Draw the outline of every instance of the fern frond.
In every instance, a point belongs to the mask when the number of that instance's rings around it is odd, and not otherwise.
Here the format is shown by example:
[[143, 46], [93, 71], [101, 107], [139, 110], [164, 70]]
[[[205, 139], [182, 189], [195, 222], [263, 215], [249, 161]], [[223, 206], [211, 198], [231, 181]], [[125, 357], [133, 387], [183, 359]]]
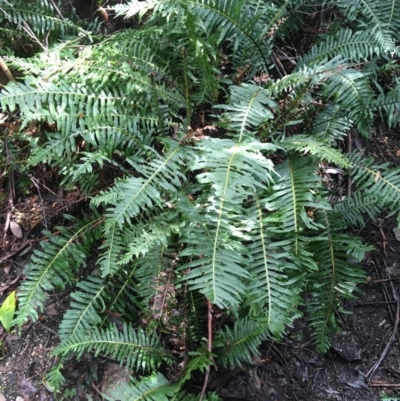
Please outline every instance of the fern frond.
[[120, 16], [124, 16], [125, 19], [127, 19], [137, 15], [141, 18], [150, 10], [154, 8], [160, 1], [158, 0], [147, 0], [143, 1], [131, 0], [126, 4], [117, 4], [113, 6], [107, 8], [108, 10], [112, 10], [116, 12], [116, 17]]
[[58, 30], [63, 35], [72, 31], [78, 31], [82, 33], [88, 34], [88, 33], [68, 19], [62, 19], [57, 16], [54, 7], [51, 2], [44, 0], [39, 2], [31, 3], [21, 0], [0, 0], [0, 17], [18, 26], [29, 26], [30, 30], [40, 36], [41, 38], [53, 31]]
[[233, 130], [240, 139], [253, 132], [269, 120], [273, 119], [273, 114], [271, 110], [278, 111], [278, 104], [270, 98], [270, 91], [256, 85], [248, 84], [242, 84], [244, 85], [231, 87], [231, 94], [227, 105], [220, 105], [215, 107], [226, 111], [221, 118], [228, 120], [227, 124], [229, 129]]
[[[199, 255], [182, 269], [190, 269], [187, 279], [191, 288], [200, 290], [210, 301], [221, 307], [238, 305], [242, 287], [241, 278], [248, 276], [243, 267], [246, 262], [246, 249], [238, 239], [246, 237], [246, 232], [251, 228], [249, 221], [243, 221], [241, 210], [243, 202], [256, 191], [257, 187], [264, 187], [272, 182], [272, 163], [262, 155], [261, 149], [270, 150], [275, 149], [274, 145], [263, 144], [256, 141], [251, 142], [235, 143], [229, 140], [207, 140], [202, 144], [198, 144], [199, 151], [191, 166], [192, 171], [200, 170], [207, 171], [197, 175], [198, 181], [205, 186], [211, 186], [212, 190], [207, 201], [205, 208], [206, 214], [199, 211], [196, 221], [192, 220], [192, 225], [185, 227], [183, 234], [184, 240], [190, 246], [183, 251], [181, 255]], [[204, 207], [199, 205], [200, 209]]]
[[382, 118], [385, 120], [387, 119], [389, 127], [394, 128], [397, 126], [400, 120], [400, 82], [397, 78], [395, 87], [385, 94], [381, 94], [369, 107], [374, 110], [378, 110]]
[[307, 214], [307, 208], [315, 208], [330, 209], [329, 204], [321, 198], [321, 194], [323, 190], [321, 183], [321, 178], [315, 174], [315, 167], [311, 159], [306, 156], [300, 157], [291, 157], [280, 165], [276, 166], [276, 172], [280, 177], [271, 188], [271, 194], [266, 201], [266, 208], [271, 211], [277, 211], [281, 223], [275, 228], [269, 228], [279, 233], [286, 233], [299, 234], [306, 228], [315, 230], [322, 227]]
[[145, 370], [153, 370], [159, 367], [162, 361], [169, 363], [171, 358], [156, 334], [148, 335], [140, 328], [136, 330], [124, 323], [122, 332], [114, 325], [100, 331], [96, 326], [89, 337], [85, 331], [78, 331], [73, 334], [68, 336], [69, 337], [54, 349], [53, 355], [66, 355], [75, 351], [78, 355], [91, 351], [94, 347], [96, 356], [100, 353], [108, 355], [122, 363], [130, 369]]
[[[340, 300], [347, 298], [355, 298], [354, 293], [358, 291], [357, 285], [365, 280], [365, 272], [356, 264], [352, 263], [351, 259], [357, 257], [357, 261], [361, 262], [366, 251], [372, 249], [362, 244], [361, 240], [356, 237], [336, 232], [337, 215], [331, 212], [321, 211], [318, 215], [323, 219], [325, 227], [319, 238], [314, 241], [310, 247], [318, 266], [318, 271], [313, 273], [312, 283], [307, 290], [312, 298], [307, 307], [310, 323], [314, 329], [312, 336], [318, 347], [318, 351], [325, 352], [329, 347], [329, 337], [337, 331], [335, 312], [340, 306]], [[339, 230], [341, 224], [339, 220]]]
[[76, 333], [84, 333], [87, 337], [93, 328], [94, 327], [102, 322], [101, 312], [105, 312], [106, 307], [104, 299], [107, 288], [107, 284], [104, 280], [94, 276], [90, 276], [84, 281], [77, 282], [77, 290], [71, 294], [72, 302], [59, 327], [59, 334], [62, 341], [61, 346], [72, 336], [79, 335]]
[[304, 66], [311, 66], [320, 63], [327, 58], [331, 59], [340, 55], [343, 61], [355, 61], [353, 62], [363, 61], [373, 56], [381, 56], [385, 54], [393, 52], [395, 49], [394, 43], [390, 36], [383, 34], [378, 27], [371, 26], [367, 29], [354, 31], [344, 28], [333, 35], [325, 36], [322, 42], [312, 47], [311, 51], [306, 54], [299, 62], [297, 68], [301, 69]]
[[218, 333], [215, 343], [215, 348], [223, 348], [218, 352], [219, 356], [218, 360], [225, 367], [241, 365], [242, 362], [246, 362], [251, 363], [254, 356], [260, 354], [258, 347], [267, 337], [267, 324], [263, 321], [256, 321], [249, 318], [245, 318], [236, 320], [232, 330], [227, 326]]
[[324, 95], [331, 99], [334, 98], [335, 104], [339, 105], [348, 117], [352, 119], [357, 126], [358, 130], [367, 137], [369, 136], [370, 127], [372, 122], [372, 115], [368, 113], [370, 104], [373, 102], [374, 95], [371, 89], [368, 75], [364, 72], [351, 69], [346, 69], [342, 71], [338, 71], [330, 77], [324, 89]]
[[268, 226], [274, 222], [263, 216], [262, 206], [257, 198], [256, 205], [247, 211], [247, 216], [256, 220], [255, 228], [251, 232], [252, 241], [247, 246], [251, 259], [248, 269], [252, 278], [246, 282], [247, 289], [245, 305], [249, 308], [251, 314], [255, 316], [265, 316], [268, 330], [278, 339], [284, 331], [285, 327], [293, 321], [300, 313], [294, 306], [302, 303], [299, 295], [302, 287], [301, 282], [304, 274], [294, 261], [295, 259], [290, 252], [291, 246], [291, 241], [273, 241], [268, 231]]
[[186, 150], [175, 141], [164, 141], [169, 148], [165, 156], [160, 156], [153, 150], [153, 160], [146, 164], [136, 162], [132, 165], [142, 174], [144, 178], [138, 177], [130, 177], [116, 182], [113, 188], [108, 191], [102, 192], [92, 200], [93, 204], [98, 206], [102, 203], [110, 204], [113, 206], [108, 207], [106, 216], [105, 229], [106, 232], [110, 231], [116, 224], [120, 230], [124, 224], [131, 225], [133, 217], [137, 216], [145, 206], [149, 211], [156, 206], [163, 206], [162, 193], [172, 193], [177, 191], [186, 180], [186, 178], [181, 172], [183, 166], [185, 166], [187, 158], [189, 158], [189, 152]]
[[374, 195], [367, 195], [365, 196], [357, 191], [351, 196], [342, 201], [333, 204], [333, 210], [338, 212], [338, 218], [343, 219], [348, 226], [365, 227], [366, 221], [366, 215], [374, 222], [376, 216], [384, 209], [384, 204], [381, 198]]
[[268, 66], [267, 59], [271, 48], [265, 42], [265, 26], [259, 22], [261, 14], [252, 14], [250, 9], [245, 6], [245, 1], [243, 0], [233, 2], [225, 0], [187, 0], [191, 12], [204, 23], [204, 29], [207, 33], [217, 31], [219, 34], [219, 44], [229, 40], [234, 53], [240, 48], [246, 51], [248, 60], [254, 59], [254, 52], [263, 60], [264, 68]]
[[110, 88], [108, 92], [96, 93], [91, 92], [89, 88], [74, 84], [60, 83], [56, 85], [50, 82], [45, 82], [36, 80], [24, 84], [11, 82], [7, 87], [0, 95], [0, 102], [3, 107], [7, 106], [13, 111], [18, 105], [27, 120], [32, 119], [55, 121], [59, 127], [62, 133], [66, 134], [75, 131], [79, 127], [83, 130], [96, 125], [105, 121], [105, 116], [114, 116], [116, 105], [128, 101], [124, 94], [119, 94], [117, 88]]
[[350, 4], [346, 2], [334, 2], [334, 5], [337, 6], [345, 12], [347, 17], [351, 20], [360, 20], [363, 26], [376, 26], [378, 30], [381, 34], [385, 34], [389, 33], [398, 39], [399, 37], [398, 29], [399, 17], [399, 5], [398, 0], [362, 0], [358, 3]]
[[318, 112], [316, 116], [313, 120], [311, 131], [311, 135], [321, 138], [324, 141], [335, 144], [339, 141], [343, 140], [347, 133], [351, 127], [351, 121], [348, 117], [344, 115], [342, 108], [337, 105], [333, 104], [329, 104], [325, 109]]
[[303, 135], [299, 134], [292, 137], [286, 138], [279, 143], [282, 148], [289, 150], [295, 150], [306, 154], [308, 153], [328, 162], [333, 163], [344, 168], [348, 168], [352, 166], [351, 165], [347, 158], [339, 151], [335, 149], [324, 141], [321, 141], [316, 138], [311, 136]]
[[357, 186], [359, 192], [368, 195], [378, 198], [379, 202], [377, 205], [388, 206], [391, 212], [395, 213], [400, 211], [400, 168], [393, 168], [391, 169], [387, 163], [378, 165], [374, 165], [374, 158], [362, 158], [362, 154], [354, 152], [348, 157], [353, 166], [351, 173], [353, 184]]
[[[76, 230], [72, 232], [62, 227], [58, 227], [59, 233], [56, 235], [47, 232], [48, 240], [41, 243], [41, 250], [35, 250], [30, 261], [25, 267], [25, 271], [29, 278], [21, 284], [18, 295], [18, 300], [19, 306], [15, 323], [21, 326], [28, 318], [36, 320], [38, 316], [37, 309], [43, 310], [43, 306], [46, 299], [45, 291], [50, 291], [56, 288], [64, 288], [67, 284], [71, 284], [75, 279], [80, 267], [84, 266], [86, 262], [86, 258], [89, 254], [93, 238], [88, 231], [97, 224], [100, 218], [85, 224], [80, 224]], [[81, 235], [84, 240], [80, 241]]]

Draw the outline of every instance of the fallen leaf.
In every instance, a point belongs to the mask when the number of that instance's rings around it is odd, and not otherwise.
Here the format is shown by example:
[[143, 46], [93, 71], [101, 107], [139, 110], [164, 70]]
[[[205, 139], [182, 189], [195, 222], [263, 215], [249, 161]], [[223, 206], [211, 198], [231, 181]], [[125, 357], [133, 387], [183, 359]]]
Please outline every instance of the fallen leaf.
[[18, 238], [23, 238], [22, 230], [18, 223], [11, 221], [10, 224], [10, 228], [12, 233]]
[[7, 275], [9, 275], [11, 268], [11, 263], [6, 263], [2, 268], [3, 272]]
[[11, 327], [11, 322], [13, 318], [15, 312], [16, 300], [15, 291], [12, 291], [7, 297], [2, 304], [0, 308], [0, 321], [7, 332], [9, 332], [9, 331]]

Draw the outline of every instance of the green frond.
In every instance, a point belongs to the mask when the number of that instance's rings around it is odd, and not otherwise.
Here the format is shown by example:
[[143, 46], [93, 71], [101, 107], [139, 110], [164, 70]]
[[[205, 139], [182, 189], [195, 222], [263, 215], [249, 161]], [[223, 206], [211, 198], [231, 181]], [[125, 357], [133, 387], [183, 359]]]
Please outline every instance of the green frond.
[[389, 127], [394, 128], [397, 126], [400, 120], [400, 112], [399, 114], [400, 106], [400, 82], [397, 78], [395, 87], [385, 94], [381, 94], [369, 107], [373, 110], [377, 110], [380, 114], [383, 120], [387, 120]]
[[279, 178], [271, 188], [271, 193], [265, 203], [265, 207], [269, 210], [276, 213], [282, 223], [270, 229], [277, 233], [290, 233], [296, 236], [306, 229], [310, 229], [317, 230], [321, 228], [320, 224], [307, 214], [308, 208], [315, 209], [330, 209], [329, 204], [322, 198], [323, 189], [321, 183], [321, 178], [315, 173], [316, 167], [311, 159], [306, 156], [301, 157], [290, 157], [283, 163], [275, 167]]
[[78, 127], [84, 130], [88, 126], [92, 127], [102, 123], [107, 120], [105, 116], [109, 116], [112, 123], [112, 118], [115, 114], [116, 106], [125, 103], [128, 107], [128, 98], [123, 94], [118, 93], [118, 89], [114, 87], [100, 93], [94, 93], [88, 88], [75, 84], [60, 83], [56, 85], [50, 82], [35, 80], [35, 81], [24, 83], [16, 83], [12, 82], [8, 84], [5, 90], [0, 93], [0, 102], [3, 107], [8, 106], [10, 110], [14, 110], [18, 105], [26, 119], [36, 119], [40, 120], [55, 121], [63, 134], [74, 132]]
[[219, 355], [219, 362], [225, 367], [241, 365], [242, 362], [246, 362], [251, 363], [253, 357], [260, 354], [258, 347], [267, 337], [267, 325], [265, 321], [258, 321], [247, 318], [236, 320], [232, 330], [227, 326], [223, 329], [219, 331], [214, 345]]
[[345, 69], [342, 71], [338, 71], [330, 77], [325, 87], [324, 94], [330, 100], [334, 99], [335, 103], [339, 105], [348, 117], [352, 119], [356, 125], [359, 131], [367, 137], [369, 136], [370, 128], [372, 121], [372, 117], [369, 112], [369, 106], [373, 101], [374, 95], [371, 89], [368, 74], [352, 69]]
[[170, 193], [177, 192], [186, 178], [181, 172], [183, 166], [185, 166], [189, 154], [187, 150], [177, 142], [173, 141], [164, 141], [168, 148], [166, 153], [163, 157], [152, 151], [154, 158], [147, 163], [138, 163], [140, 160], [134, 162], [133, 167], [143, 174], [143, 177], [129, 177], [125, 179], [117, 181], [114, 186], [108, 191], [102, 192], [92, 200], [93, 204], [98, 206], [102, 203], [111, 204], [107, 209], [105, 227], [106, 232], [111, 231], [116, 224], [120, 230], [124, 224], [131, 225], [133, 217], [137, 216], [144, 208], [150, 210], [157, 206], [162, 207], [165, 203], [162, 198], [163, 193]]
[[395, 51], [394, 43], [390, 36], [382, 33], [379, 27], [369, 27], [368, 29], [355, 31], [345, 28], [341, 29], [333, 35], [328, 35], [324, 37], [322, 42], [314, 46], [299, 62], [297, 67], [300, 69], [304, 66], [311, 66], [322, 62], [327, 58], [332, 59], [339, 55], [344, 62], [356, 62], [363, 61], [373, 56], [380, 56]]
[[302, 277], [305, 273], [301, 272], [300, 266], [294, 262], [298, 259], [290, 253], [292, 241], [273, 241], [268, 231], [268, 227], [274, 222], [263, 216], [263, 210], [258, 198], [254, 207], [247, 211], [247, 217], [255, 219], [257, 227], [251, 231], [251, 241], [247, 246], [251, 261], [248, 268], [252, 278], [245, 283], [247, 288], [245, 305], [249, 308], [250, 313], [255, 316], [265, 316], [268, 330], [278, 339], [284, 331], [286, 326], [301, 314], [294, 305], [300, 305], [302, 301], [299, 295], [302, 288]]
[[277, 103], [270, 98], [270, 91], [256, 85], [250, 84], [242, 84], [244, 85], [231, 87], [231, 94], [227, 105], [220, 105], [215, 107], [226, 110], [222, 117], [226, 122], [227, 127], [231, 130], [233, 130], [235, 134], [240, 140], [256, 130], [269, 120], [273, 119], [273, 115], [272, 110], [277, 111], [278, 107]]
[[64, 367], [62, 363], [58, 362], [54, 367], [50, 369], [46, 375], [45, 382], [48, 382], [47, 383], [49, 387], [48, 388], [58, 389], [62, 387], [62, 386], [65, 382], [65, 378], [62, 374], [61, 371]]
[[19, 26], [29, 26], [29, 29], [41, 38], [55, 30], [59, 30], [62, 35], [72, 31], [84, 33], [83, 29], [76, 25], [71, 21], [67, 19], [60, 19], [57, 15], [53, 5], [50, 1], [45, 0], [32, 2], [28, 2], [21, 0], [0, 0], [0, 17], [4, 22], [7, 21]]
[[72, 336], [79, 335], [78, 333], [84, 333], [84, 335], [89, 336], [94, 327], [102, 322], [102, 315], [106, 311], [105, 297], [107, 289], [107, 282], [95, 276], [90, 276], [84, 281], [77, 282], [77, 290], [71, 294], [72, 301], [68, 310], [65, 314], [58, 330], [60, 337], [62, 341], [60, 347]]
[[241, 280], [248, 275], [243, 267], [246, 263], [246, 249], [239, 239], [246, 238], [246, 232], [251, 228], [250, 221], [243, 221], [241, 209], [243, 202], [259, 188], [263, 188], [271, 183], [273, 171], [272, 163], [262, 155], [261, 150], [274, 150], [275, 146], [252, 141], [238, 143], [228, 140], [207, 140], [198, 145], [199, 151], [191, 165], [193, 171], [199, 170], [206, 171], [197, 175], [197, 179], [201, 184], [210, 186], [212, 190], [205, 206], [199, 205], [198, 220], [187, 226], [183, 232], [183, 241], [189, 245], [181, 255], [199, 255], [181, 268], [190, 270], [187, 279], [192, 290], [199, 290], [213, 303], [221, 307], [238, 305], [243, 287]]
[[319, 138], [326, 142], [335, 144], [344, 139], [351, 127], [351, 120], [343, 113], [343, 109], [338, 105], [334, 104], [330, 104], [323, 110], [319, 111], [313, 120], [312, 126], [310, 134]]
[[88, 232], [96, 225], [100, 219], [86, 223], [78, 224], [76, 229], [72, 233], [63, 227], [57, 227], [59, 233], [56, 235], [46, 232], [48, 240], [42, 241], [40, 250], [35, 250], [29, 262], [25, 267], [25, 271], [28, 276], [27, 280], [24, 280], [19, 289], [18, 298], [18, 302], [19, 306], [15, 323], [21, 326], [28, 319], [36, 320], [38, 316], [38, 310], [43, 310], [43, 306], [46, 299], [45, 291], [50, 291], [57, 288], [65, 288], [66, 285], [71, 284], [75, 281], [79, 269], [86, 264], [86, 258], [90, 253], [93, 237]]
[[[325, 227], [318, 238], [310, 245], [310, 249], [314, 254], [314, 258], [318, 265], [318, 271], [313, 273], [311, 284], [307, 290], [311, 298], [307, 305], [308, 318], [313, 329], [312, 337], [321, 352], [325, 352], [329, 347], [329, 337], [337, 331], [335, 311], [340, 309], [340, 300], [347, 298], [355, 298], [355, 294], [358, 290], [357, 285], [365, 280], [366, 274], [357, 264], [351, 261], [355, 256], [358, 263], [363, 259], [365, 252], [372, 249], [362, 244], [360, 238], [336, 232], [338, 221], [336, 213], [321, 211], [318, 216], [324, 221]], [[339, 219], [339, 230], [341, 224]]]
[[372, 196], [377, 198], [377, 205], [385, 206], [389, 208], [392, 214], [400, 211], [400, 168], [390, 168], [387, 163], [378, 165], [374, 164], [374, 159], [370, 158], [362, 157], [362, 153], [353, 152], [349, 157], [349, 159], [353, 166], [351, 174], [353, 185], [357, 185], [358, 191], [363, 194]]
[[116, 11], [116, 16], [123, 16], [127, 19], [137, 15], [141, 18], [150, 10], [154, 8], [161, 0], [149, 0], [141, 1], [135, 0], [131, 0], [126, 4], [117, 4], [112, 6], [107, 9]]
[[346, 1], [333, 2], [335, 6], [337, 6], [345, 12], [348, 19], [362, 21], [365, 25], [367, 24], [376, 26], [380, 33], [384, 34], [389, 33], [393, 35], [398, 39], [399, 35], [398, 29], [399, 25], [399, 17], [400, 9], [398, 0], [361, 0], [350, 4]]
[[[144, 306], [143, 298], [138, 289], [138, 281], [140, 284], [140, 280], [137, 276], [138, 270], [138, 263], [130, 265], [125, 269], [119, 269], [112, 277], [112, 284], [109, 284], [105, 289], [105, 298], [107, 302], [107, 310], [113, 312], [120, 313], [125, 321], [137, 321], [141, 318], [140, 313], [140, 308]], [[100, 327], [103, 327], [110, 319], [106, 314], [102, 314], [102, 322]]]
[[348, 197], [342, 201], [333, 204], [333, 210], [337, 212], [339, 217], [349, 226], [360, 227], [365, 227], [366, 221], [366, 216], [368, 216], [373, 222], [376, 217], [384, 208], [384, 203], [382, 199], [374, 195], [365, 195], [365, 196], [357, 191], [350, 197]]
[[351, 165], [347, 158], [339, 151], [335, 149], [330, 145], [326, 142], [318, 139], [318, 137], [309, 136], [300, 134], [292, 137], [286, 138], [278, 144], [283, 148], [289, 150], [293, 150], [318, 157], [318, 159], [323, 160], [335, 164], [344, 168], [348, 168], [352, 166]]
[[148, 335], [140, 328], [135, 330], [130, 326], [124, 323], [122, 331], [114, 325], [100, 331], [96, 326], [89, 337], [85, 331], [78, 331], [68, 336], [68, 338], [55, 348], [52, 355], [66, 355], [72, 352], [81, 355], [94, 349], [96, 357], [99, 353], [107, 355], [117, 360], [125, 365], [129, 369], [133, 369], [150, 371], [158, 368], [162, 361], [169, 363], [171, 358], [156, 334]]

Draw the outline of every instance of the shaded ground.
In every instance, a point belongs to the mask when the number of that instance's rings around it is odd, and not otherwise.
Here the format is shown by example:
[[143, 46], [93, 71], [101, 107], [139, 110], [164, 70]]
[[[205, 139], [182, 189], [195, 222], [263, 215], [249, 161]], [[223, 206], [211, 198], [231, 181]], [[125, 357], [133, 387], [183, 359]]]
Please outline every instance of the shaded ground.
[[[209, 388], [218, 392], [225, 400], [284, 401], [322, 401], [329, 400], [352, 401], [379, 401], [383, 393], [400, 398], [400, 351], [398, 334], [395, 328], [399, 305], [400, 279], [400, 262], [397, 266], [400, 243], [393, 230], [396, 226], [395, 219], [383, 217], [374, 222], [369, 222], [361, 234], [364, 239], [375, 246], [376, 250], [368, 254], [363, 264], [368, 274], [368, 281], [362, 288], [363, 293], [359, 299], [348, 303], [343, 307], [353, 313], [339, 315], [343, 332], [333, 339], [333, 346], [326, 355], [317, 355], [310, 340], [310, 330], [303, 320], [298, 320], [285, 339], [278, 343], [264, 343], [260, 358], [235, 370], [214, 372], [210, 379]], [[79, 363], [72, 359], [65, 364], [66, 388], [63, 393], [54, 395], [44, 381], [44, 376], [57, 361], [50, 353], [58, 341], [56, 330], [66, 306], [67, 293], [49, 294], [46, 309], [37, 323], [26, 323], [20, 335], [0, 333], [0, 400], [19, 400], [101, 400], [99, 392], [128, 374], [119, 369], [108, 359], [86, 354]], [[20, 249], [20, 241], [15, 238], [8, 245], [8, 253], [0, 257], [0, 302], [22, 277], [22, 268], [29, 253], [23, 254], [29, 246], [35, 247], [36, 241], [32, 241]], [[353, 147], [363, 147], [368, 155], [396, 164], [400, 163], [400, 138], [394, 132], [387, 134], [378, 127], [369, 144], [363, 143], [362, 139], [353, 137]], [[67, 207], [65, 199], [40, 200], [46, 203], [47, 216], [51, 216], [53, 210]], [[30, 210], [35, 210], [36, 198], [31, 198]], [[192, 391], [202, 390], [193, 383]]]

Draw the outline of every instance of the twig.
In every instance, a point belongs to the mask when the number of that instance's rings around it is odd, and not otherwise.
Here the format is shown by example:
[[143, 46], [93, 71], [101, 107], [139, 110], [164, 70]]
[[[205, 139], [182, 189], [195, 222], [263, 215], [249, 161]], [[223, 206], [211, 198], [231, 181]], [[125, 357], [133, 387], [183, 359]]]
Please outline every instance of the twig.
[[[9, 172], [9, 176], [8, 189], [9, 190], [7, 204], [7, 208], [8, 206], [6, 221], [3, 230], [3, 235], [1, 244], [4, 245], [6, 241], [7, 236], [7, 232], [10, 226], [12, 210], [13, 210], [13, 204], [15, 196], [14, 176], [14, 172], [10, 168]], [[6, 157], [6, 164], [8, 165], [10, 162], [10, 154], [8, 146], [7, 139], [4, 142], [7, 156]]]
[[374, 387], [393, 387], [400, 388], [400, 384], [398, 383], [392, 383], [376, 382], [373, 382], [369, 383], [369, 386]]
[[13, 75], [9, 69], [8, 68], [2, 57], [0, 55], [0, 67], [1, 69], [4, 73], [10, 82], [11, 81], [16, 82], [16, 81]]
[[379, 359], [368, 372], [365, 377], [370, 376], [370, 380], [371, 380], [375, 372], [379, 367], [381, 363], [385, 357], [393, 342], [396, 334], [397, 332], [399, 320], [400, 306], [400, 302], [392, 281], [390, 283], [392, 288], [393, 296], [397, 303], [397, 307], [396, 308], [394, 324], [392, 332], [388, 342], [387, 342], [386, 346]]
[[283, 78], [282, 72], [280, 70], [278, 66], [276, 61], [275, 56], [276, 55], [272, 54], [272, 57], [271, 57], [276, 70], [277, 70], [278, 73], [281, 79]]
[[282, 70], [285, 77], [287, 74], [287, 73], [284, 67], [278, 57], [275, 53], [275, 52], [272, 53], [273, 57], [273, 58], [280, 67]]
[[65, 19], [60, 11], [56, 5], [53, 0], [50, 0], [50, 1], [59, 17], [61, 17], [59, 18], [63, 20]]
[[[212, 357], [211, 352], [212, 354], [212, 307], [211, 303], [207, 297], [208, 318], [208, 350], [210, 361], [211, 364]], [[206, 371], [206, 373], [203, 386], [199, 400], [200, 401], [202, 401], [205, 395], [209, 379], [210, 371], [210, 365], [208, 365]]]
[[49, 229], [46, 216], [45, 207], [43, 199], [41, 193], [37, 180], [30, 174], [28, 174], [29, 177], [32, 182], [36, 188], [37, 189], [40, 200], [41, 208], [42, 208], [43, 220], [43, 224], [46, 230], [50, 230]]
[[[347, 184], [347, 196], [350, 197], [351, 197], [352, 193], [352, 183], [351, 174], [351, 170], [349, 170], [349, 174]], [[348, 146], [347, 153], [350, 154], [351, 154], [352, 150], [352, 146], [351, 129], [349, 133], [347, 136]]]

